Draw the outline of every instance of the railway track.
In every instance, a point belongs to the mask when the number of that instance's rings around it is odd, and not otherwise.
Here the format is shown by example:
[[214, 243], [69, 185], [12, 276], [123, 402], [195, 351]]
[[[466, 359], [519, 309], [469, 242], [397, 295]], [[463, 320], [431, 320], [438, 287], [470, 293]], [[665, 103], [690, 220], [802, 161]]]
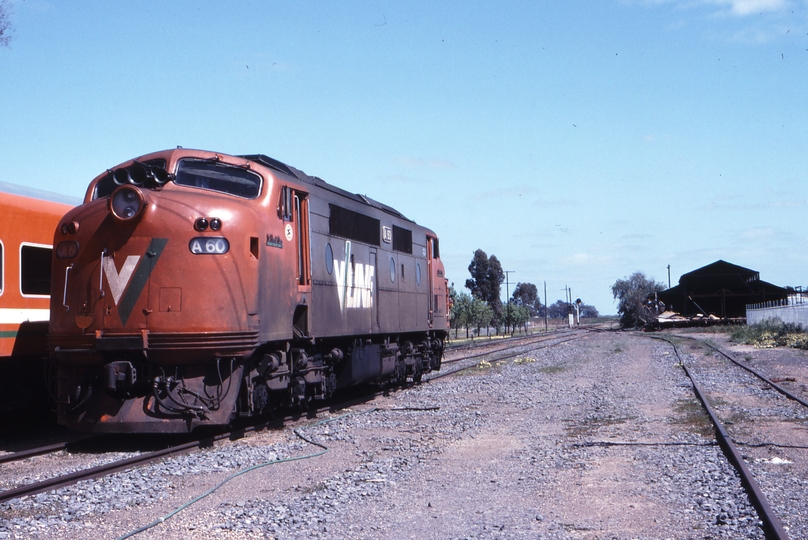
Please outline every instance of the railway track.
[[[476, 344], [447, 349], [442, 364], [449, 364], [473, 358], [476, 358], [495, 353], [510, 350], [521, 347], [526, 347], [536, 343], [540, 343], [553, 340], [562, 339], [568, 336], [580, 336], [586, 329], [564, 329], [564, 330], [526, 336], [513, 337], [495, 341], [484, 342], [480, 344]], [[461, 353], [461, 356], [454, 357], [456, 353]]]
[[[322, 413], [340, 410], [366, 401], [381, 393], [382, 391], [351, 398], [337, 404], [333, 404], [303, 413], [296, 412], [274, 420], [258, 422], [211, 435], [172, 445], [156, 450], [142, 453], [123, 459], [113, 461], [26, 484], [0, 492], [0, 504], [22, 497], [33, 495], [69, 486], [84, 480], [97, 479], [118, 472], [155, 462], [164, 458], [210, 447], [219, 442], [238, 439], [262, 430], [281, 427], [287, 423], [297, 421], [302, 417], [312, 418]], [[67, 450], [77, 441], [57, 443], [14, 453], [2, 457], [0, 463], [7, 463]], [[92, 436], [79, 440], [83, 442], [102, 438], [97, 436]]]
[[[273, 421], [248, 425], [232, 431], [226, 431], [203, 438], [199, 438], [121, 459], [25, 484], [0, 492], [0, 504], [19, 498], [62, 488], [87, 480], [97, 479], [118, 472], [148, 464], [170, 456], [191, 452], [198, 449], [210, 447], [221, 441], [238, 439], [256, 431], [278, 427], [300, 419], [301, 413], [294, 413]], [[533, 349], [549, 347], [577, 339], [586, 333], [581, 330], [573, 330], [527, 338], [519, 338], [497, 342], [495, 346], [480, 346], [463, 349], [472, 353], [444, 361], [444, 364], [458, 364], [455, 369], [438, 372], [428, 377], [425, 381], [439, 379], [478, 366], [481, 362], [498, 363], [522, 355]], [[63, 441], [0, 456], [0, 463], [10, 463], [62, 451], [70, 451], [76, 444], [103, 438], [99, 436], [88, 436], [77, 440]], [[337, 403], [306, 412], [307, 417], [311, 418], [323, 413], [337, 411], [374, 398], [393, 389], [384, 388]]]
[[548, 337], [574, 333], [588, 327], [570, 328], [564, 327], [548, 332], [537, 333], [526, 335], [516, 335], [508, 337], [487, 339], [483, 337], [456, 345], [447, 345], [445, 354], [456, 353], [469, 350], [478, 350], [484, 348], [495, 347], [515, 343], [527, 342]]
[[[766, 537], [772, 539], [789, 539], [788, 529], [783, 525], [783, 519], [790, 521], [793, 529], [796, 524], [793, 517], [789, 520], [788, 510], [781, 504], [776, 513], [766, 494], [772, 495], [775, 488], [770, 481], [764, 490], [755, 478], [765, 476], [756, 466], [755, 460], [739, 450], [737, 446], [753, 446], [737, 440], [744, 430], [774, 438], [781, 429], [792, 430], [794, 414], [784, 417], [784, 400], [774, 398], [771, 391], [748, 392], [753, 386], [747, 378], [751, 376], [758, 384], [763, 383], [789, 400], [793, 407], [808, 409], [808, 402], [758, 371], [746, 365], [724, 350], [710, 342], [683, 335], [673, 335], [669, 338], [661, 336], [647, 336], [670, 343], [685, 372], [691, 380], [697, 397], [702, 404], [715, 428], [716, 437], [726, 456], [740, 476], [745, 488], [763, 523]], [[727, 364], [718, 359], [726, 360], [731, 368], [744, 370], [732, 376], [733, 382], [726, 375], [718, 376], [721, 371], [726, 370]], [[775, 446], [795, 448], [794, 445], [785, 445], [770, 442], [753, 445], [758, 447]], [[740, 412], [741, 407], [747, 411], [754, 411], [749, 418], [745, 418], [747, 413]], [[736, 377], [745, 373], [746, 377]], [[808, 449], [804, 446], [796, 448]]]

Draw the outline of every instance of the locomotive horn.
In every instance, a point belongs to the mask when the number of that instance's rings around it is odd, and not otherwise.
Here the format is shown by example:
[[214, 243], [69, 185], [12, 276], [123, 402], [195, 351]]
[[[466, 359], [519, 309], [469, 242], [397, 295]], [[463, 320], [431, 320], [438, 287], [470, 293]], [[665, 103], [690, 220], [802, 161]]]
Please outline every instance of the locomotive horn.
[[135, 162], [127, 168], [119, 168], [113, 172], [113, 180], [118, 185], [133, 184], [131, 185], [150, 187], [159, 187], [165, 184], [171, 179], [171, 175], [163, 168], [149, 165], [138, 162]]
[[130, 174], [129, 170], [125, 168], [119, 168], [113, 172], [113, 178], [114, 182], [118, 185], [122, 185], [134, 183]]
[[151, 170], [152, 176], [155, 182], [158, 186], [162, 186], [170, 180], [171, 176], [165, 168], [159, 167], [152, 167]]
[[143, 165], [136, 162], [128, 168], [131, 183], [138, 186], [143, 185], [149, 180], [152, 176], [150, 169]]

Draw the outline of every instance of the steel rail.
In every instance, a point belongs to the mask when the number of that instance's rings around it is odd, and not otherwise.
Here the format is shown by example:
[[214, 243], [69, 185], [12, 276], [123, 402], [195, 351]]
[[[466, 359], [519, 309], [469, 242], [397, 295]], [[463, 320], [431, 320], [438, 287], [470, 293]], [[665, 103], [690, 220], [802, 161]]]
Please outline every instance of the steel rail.
[[808, 408], [808, 402], [797, 396], [752, 368], [743, 364], [726, 352], [707, 341], [699, 340], [691, 337], [674, 334], [677, 337], [693, 340], [706, 345], [722, 355], [729, 360], [740, 367], [749, 372], [768, 384], [782, 394]]
[[65, 441], [21, 451], [15, 452], [0, 456], [0, 464], [22, 460], [27, 458], [60, 451], [66, 449], [71, 444]]
[[[83, 480], [95, 479], [152, 462], [170, 456], [189, 452], [197, 448], [209, 447], [217, 442], [227, 439], [235, 440], [249, 433], [271, 427], [279, 427], [287, 422], [297, 420], [303, 416], [310, 418], [322, 412], [332, 412], [359, 404], [389, 392], [390, 387], [335, 404], [324, 406], [315, 410], [291, 414], [280, 419], [258, 423], [178, 445], [98, 466], [24, 485], [0, 492], [0, 504], [14, 499], [53, 490], [75, 484]], [[62, 450], [68, 447], [69, 443], [59, 443], [48, 446], [17, 453], [1, 457], [8, 461], [23, 459], [22, 453], [27, 453], [26, 457]], [[530, 350], [558, 345], [581, 337], [582, 333], [575, 333], [574, 337], [556, 336], [542, 336], [547, 339], [536, 340], [521, 346], [526, 347], [563, 338], [541, 347], [534, 347]], [[454, 374], [475, 367], [477, 364], [446, 372], [440, 372], [428, 378], [425, 382]], [[492, 355], [514, 347], [510, 347], [457, 359], [457, 361]], [[491, 363], [497, 363], [524, 354], [525, 350], [493, 359]], [[406, 388], [412, 385], [403, 385], [398, 388]]]
[[768, 540], [785, 540], [789, 538], [779, 518], [774, 512], [767, 500], [764, 493], [748, 468], [742, 456], [733, 442], [729, 434], [715, 412], [709, 404], [706, 396], [703, 392], [682, 358], [675, 343], [661, 336], [645, 336], [650, 338], [665, 341], [671, 345], [685, 372], [691, 381], [696, 395], [710, 418], [715, 427], [717, 439], [727, 458], [737, 470], [743, 485], [750, 497], [751, 501], [763, 523], [764, 532]]
[[497, 340], [490, 339], [484, 342], [484, 337], [480, 337], [477, 341], [473, 341], [465, 344], [453, 346], [447, 346], [444, 352], [458, 352], [473, 349], [481, 348], [493, 345], [505, 344], [509, 342], [562, 335], [573, 333], [576, 331], [575, 329], [563, 328], [547, 332], [528, 334], [521, 336], [515, 336], [507, 337]]
[[208, 446], [217, 440], [228, 437], [224, 435], [195, 441], [179, 445], [114, 462], [85, 469], [71, 473], [20, 486], [0, 493], [0, 504], [21, 497], [40, 493], [71, 485], [83, 480], [94, 479], [150, 462], [172, 455], [186, 452], [198, 447]]
[[573, 339], [582, 335], [585, 332], [566, 332], [560, 335], [545, 335], [532, 339], [526, 341], [517, 345], [511, 345], [490, 350], [484, 351], [454, 359], [444, 359], [441, 364], [449, 364], [461, 361], [488, 355], [503, 351], [512, 349], [515, 347], [528, 347], [535, 344], [563, 338], [573, 333]]
[[[438, 379], [477, 367], [482, 363], [478, 362], [471, 365], [462, 367], [449, 371], [440, 371], [424, 380], [429, 381]], [[550, 343], [544, 346], [528, 348], [528, 351], [551, 347], [579, 339], [581, 334]], [[492, 360], [492, 363], [498, 363], [524, 354], [527, 351], [521, 351], [511, 354], [502, 356]], [[491, 355], [506, 349], [499, 349], [499, 350], [481, 354], [461, 358], [454, 361], [468, 360], [479, 357]], [[525, 345], [526, 348], [536, 344], [535, 343]], [[543, 340], [539, 343], [544, 343], [551, 340]]]
[[[220, 441], [227, 439], [235, 440], [244, 437], [249, 433], [283, 425], [287, 422], [298, 420], [302, 417], [311, 418], [322, 412], [332, 412], [366, 402], [383, 393], [379, 391], [348, 399], [340, 403], [327, 405], [314, 410], [293, 413], [278, 419], [257, 422], [246, 426], [233, 428], [229, 431], [125, 459], [85, 469], [24, 485], [0, 492], [0, 504], [14, 499], [53, 490], [75, 484], [83, 480], [94, 479], [156, 461], [163, 458], [189, 452], [197, 448], [209, 447]], [[49, 451], [56, 451], [66, 448], [59, 442]]]
[[0, 455], [0, 464], [13, 462], [37, 456], [56, 452], [67, 449], [71, 446], [97, 438], [97, 436], [88, 436], [83, 438], [67, 441], [62, 441], [55, 443], [27, 449], [3, 455]]

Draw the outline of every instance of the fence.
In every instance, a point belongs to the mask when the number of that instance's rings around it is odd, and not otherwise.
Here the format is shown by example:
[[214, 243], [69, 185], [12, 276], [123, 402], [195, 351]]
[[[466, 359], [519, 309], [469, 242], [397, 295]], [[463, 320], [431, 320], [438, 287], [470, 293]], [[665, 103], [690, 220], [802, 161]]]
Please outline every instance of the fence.
[[746, 316], [748, 325], [760, 323], [768, 319], [778, 319], [785, 323], [796, 323], [808, 328], [808, 303], [803, 295], [791, 295], [788, 299], [767, 302], [758, 304], [748, 304], [746, 308]]

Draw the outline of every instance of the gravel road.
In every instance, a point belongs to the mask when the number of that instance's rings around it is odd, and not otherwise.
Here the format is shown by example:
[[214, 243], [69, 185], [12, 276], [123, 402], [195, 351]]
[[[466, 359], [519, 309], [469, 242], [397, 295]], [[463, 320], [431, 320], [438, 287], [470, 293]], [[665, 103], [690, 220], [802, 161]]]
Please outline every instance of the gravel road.
[[[670, 346], [630, 334], [606, 332], [530, 353], [513, 361], [426, 383], [344, 412], [295, 426], [300, 434], [327, 447], [328, 451], [303, 440], [290, 428], [275, 430], [96, 481], [0, 505], [0, 538], [117, 538], [171, 514], [233, 476], [216, 490], [135, 537], [139, 539], [221, 538], [562, 539], [649, 539], [764, 538], [756, 514], [713, 438], [712, 431]], [[29, 467], [42, 471], [56, 457], [30, 460]]]

